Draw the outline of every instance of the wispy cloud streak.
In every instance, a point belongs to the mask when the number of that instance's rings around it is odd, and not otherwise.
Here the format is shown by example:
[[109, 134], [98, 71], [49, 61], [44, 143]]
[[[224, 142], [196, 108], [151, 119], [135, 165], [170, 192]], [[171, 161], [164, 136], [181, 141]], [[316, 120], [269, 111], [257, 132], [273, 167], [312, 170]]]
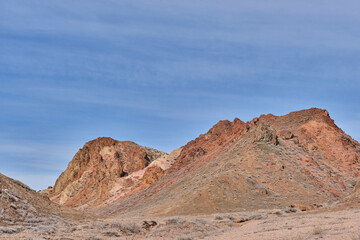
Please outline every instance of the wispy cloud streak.
[[348, 133], [358, 139], [360, 132], [356, 124], [360, 107], [360, 83], [360, 65], [359, 2], [352, 0], [342, 4], [335, 0], [305, 1], [298, 2], [282, 0], [271, 1], [199, 0], [166, 1], [160, 0], [149, 1], [83, 0], [75, 1], [14, 0], [0, 2], [0, 171], [16, 171], [16, 166], [23, 166], [17, 170], [17, 175], [36, 171], [40, 174], [52, 173], [64, 168], [76, 150], [87, 141], [99, 136], [109, 136], [124, 140], [128, 139], [167, 151], [180, 146], [204, 131], [220, 119], [239, 117], [244, 120], [248, 120], [262, 113], [284, 114], [290, 111], [313, 106], [327, 108], [340, 127], [344, 127]]

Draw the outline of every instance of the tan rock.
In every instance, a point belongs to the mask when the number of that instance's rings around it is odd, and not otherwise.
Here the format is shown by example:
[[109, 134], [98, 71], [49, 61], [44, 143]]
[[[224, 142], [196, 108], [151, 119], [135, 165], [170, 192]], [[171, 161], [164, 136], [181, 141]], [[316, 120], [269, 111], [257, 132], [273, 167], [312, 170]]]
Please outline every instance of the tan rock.
[[360, 144], [337, 127], [326, 110], [313, 108], [287, 114], [283, 116], [265, 115], [245, 123], [238, 119], [232, 121], [221, 121], [215, 125], [206, 133], [191, 141], [169, 156], [156, 150], [142, 147], [130, 142], [120, 142], [107, 138], [97, 139], [86, 144], [77, 154], [69, 165], [67, 170], [61, 175], [55, 185], [52, 199], [66, 205], [77, 206], [100, 206], [97, 210], [111, 214], [128, 212], [136, 214], [178, 215], [187, 214], [241, 211], [268, 208], [285, 208], [296, 201], [300, 210], [307, 211], [317, 207], [311, 204], [315, 202], [319, 204], [346, 199], [354, 190], [352, 184], [360, 173]]
[[167, 154], [150, 148], [143, 147], [128, 141], [122, 142], [109, 138], [99, 138], [85, 144], [83, 148], [79, 150], [64, 172], [60, 176], [57, 180], [53, 190], [44, 190], [53, 200], [63, 205], [76, 206], [89, 205], [95, 205], [102, 204], [105, 200], [111, 196], [110, 190], [115, 187], [121, 188], [121, 186], [116, 186], [119, 184], [126, 188], [133, 186], [133, 180], [129, 178], [123, 182], [121, 179], [146, 168], [151, 162], [159, 158], [167, 156]]
[[335, 125], [326, 110], [313, 108], [287, 114], [283, 116], [263, 115], [247, 123], [237, 120], [231, 121], [220, 121], [206, 133], [191, 141], [183, 147], [174, 164], [165, 172], [164, 176], [144, 192], [130, 197], [129, 202], [136, 202], [136, 205], [126, 205], [121, 202], [119, 206], [124, 206], [127, 212], [142, 212], [144, 208], [148, 214], [175, 215], [201, 213], [228, 212], [242, 210], [251, 210], [265, 208], [284, 208], [296, 201], [300, 210], [311, 210], [317, 208], [311, 204], [315, 202], [321, 204], [344, 199], [354, 190], [350, 185], [360, 173], [360, 144], [345, 133]]
[[164, 174], [164, 170], [161, 168], [157, 166], [155, 166], [147, 168], [143, 176], [143, 180], [145, 184], [151, 185], [158, 181]]
[[244, 217], [242, 218], [237, 218], [233, 220], [233, 222], [238, 223], [242, 223], [250, 220], [248, 219], [250, 218]]

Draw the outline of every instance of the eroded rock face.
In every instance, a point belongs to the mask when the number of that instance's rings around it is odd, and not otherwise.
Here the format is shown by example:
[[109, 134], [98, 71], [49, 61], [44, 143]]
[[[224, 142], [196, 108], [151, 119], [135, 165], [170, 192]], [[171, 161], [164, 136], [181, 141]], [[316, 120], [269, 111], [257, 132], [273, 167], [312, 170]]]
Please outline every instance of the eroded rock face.
[[344, 199], [352, 192], [360, 172], [360, 144], [336, 126], [326, 110], [313, 108], [287, 114], [283, 116], [263, 115], [246, 123], [236, 118], [234, 121], [221, 121], [204, 134], [168, 155], [152, 149], [142, 147], [130, 142], [120, 142], [106, 138], [97, 139], [86, 144], [78, 153], [54, 186], [52, 199], [66, 205], [77, 206], [97, 206], [96, 211], [106, 214], [129, 212], [136, 214], [169, 215], [239, 211], [266, 208], [278, 208], [290, 206], [310, 206]]
[[197, 139], [191, 141], [184, 146], [181, 151], [176, 161], [173, 166], [169, 169], [168, 174], [172, 173], [184, 168], [187, 168], [187, 170], [197, 168], [201, 165], [205, 164], [218, 154], [220, 152], [232, 145], [237, 138], [246, 130], [246, 124], [240, 120], [236, 118], [233, 122], [227, 120], [221, 121], [215, 125], [205, 134], [200, 135]]
[[[52, 202], [46, 197], [36, 192], [23, 183], [0, 174], [0, 226], [27, 225], [45, 225], [62, 224], [66, 221], [62, 217], [66, 214], [66, 210], [61, 208], [56, 204]], [[26, 228], [21, 227], [16, 229], [11, 233], [17, 233], [22, 231]]]
[[147, 168], [143, 176], [143, 180], [145, 184], [151, 185], [158, 181], [164, 174], [164, 170], [162, 170], [162, 168], [157, 166], [154, 166]]
[[166, 157], [168, 154], [149, 148], [143, 147], [128, 141], [122, 142], [109, 138], [99, 138], [85, 144], [83, 148], [78, 151], [66, 169], [57, 180], [53, 189], [47, 191], [51, 199], [63, 205], [75, 206], [88, 205], [95, 205], [100, 204], [106, 199], [110, 197], [110, 190], [118, 184], [123, 184], [128, 187], [134, 181], [122, 181], [122, 178], [129, 176], [138, 171], [145, 169], [149, 164], [157, 159]]
[[306, 110], [293, 112], [283, 116], [263, 115], [245, 123], [238, 119], [232, 121], [221, 121], [206, 133], [185, 145], [174, 163], [159, 180], [144, 192], [135, 195], [128, 199], [117, 204], [118, 211], [144, 212], [144, 208], [150, 214], [169, 215], [239, 211], [263, 208], [285, 207], [290, 205], [307, 206], [341, 200], [353, 192], [354, 182], [360, 174], [360, 144], [336, 126], [326, 110], [313, 108]]

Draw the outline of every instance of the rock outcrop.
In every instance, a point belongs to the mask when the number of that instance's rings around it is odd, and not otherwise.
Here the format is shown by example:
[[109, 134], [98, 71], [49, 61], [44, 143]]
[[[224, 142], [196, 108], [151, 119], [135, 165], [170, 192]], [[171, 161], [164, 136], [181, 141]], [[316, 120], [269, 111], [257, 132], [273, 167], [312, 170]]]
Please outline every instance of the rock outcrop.
[[[159, 159], [165, 158], [168, 154], [149, 148], [140, 146], [132, 142], [127, 141], [122, 142], [109, 138], [99, 138], [85, 144], [83, 148], [78, 151], [66, 169], [57, 180], [54, 187], [43, 191], [46, 194], [54, 201], [62, 205], [75, 206], [95, 206], [101, 204], [113, 196], [112, 190], [122, 188], [141, 188], [139, 181], [142, 177], [141, 171], [145, 171], [150, 164]], [[155, 173], [154, 177], [148, 176], [145, 185], [150, 181], [153, 183], [159, 179], [161, 173], [159, 171], [147, 170]]]
[[129, 213], [155, 215], [170, 215], [238, 211], [266, 208], [278, 208], [292, 206], [303, 206], [304, 211], [320, 205], [345, 199], [353, 192], [360, 170], [360, 144], [336, 126], [326, 110], [313, 108], [287, 114], [283, 116], [263, 115], [245, 123], [237, 118], [233, 121], [220, 121], [204, 134], [168, 155], [153, 149], [141, 147], [131, 142], [119, 142], [109, 138], [101, 138], [87, 143], [75, 156], [64, 173], [58, 179], [53, 189], [48, 189], [51, 199], [65, 205], [86, 207], [92, 205], [92, 210], [104, 214]]
[[151, 185], [158, 181], [164, 174], [164, 171], [161, 167], [157, 166], [152, 166], [147, 169], [146, 170], [143, 176], [143, 180], [145, 184]]
[[64, 218], [73, 218], [77, 212], [59, 206], [51, 201], [46, 197], [36, 192], [23, 183], [0, 174], [0, 226], [9, 226], [18, 225], [18, 227], [8, 228], [14, 233], [19, 232], [24, 230], [24, 228], [19, 226], [43, 225], [56, 225], [65, 223]]
[[200, 136], [183, 147], [176, 161], [165, 173], [163, 177], [149, 188], [118, 203], [116, 207], [112, 206], [103, 209], [104, 213], [111, 208], [111, 213], [131, 211], [152, 214], [167, 215], [220, 212], [249, 210], [263, 208], [275, 208], [293, 205], [312, 206], [319, 204], [338, 201], [343, 199], [353, 191], [355, 179], [360, 175], [360, 144], [336, 126], [326, 110], [314, 108], [291, 113], [283, 116], [263, 115], [245, 123], [238, 119], [232, 121], [221, 121], [206, 133]]

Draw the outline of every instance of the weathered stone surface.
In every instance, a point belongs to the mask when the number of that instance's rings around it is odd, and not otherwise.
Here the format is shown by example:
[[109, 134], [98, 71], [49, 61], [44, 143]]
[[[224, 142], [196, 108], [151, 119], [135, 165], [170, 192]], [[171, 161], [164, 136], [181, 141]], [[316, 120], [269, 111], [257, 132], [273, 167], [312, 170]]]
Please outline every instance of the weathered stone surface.
[[149, 221], [143, 221], [142, 227], [147, 230], [149, 230], [156, 226], [157, 225], [158, 225], [156, 221], [152, 221], [153, 220]]
[[164, 174], [164, 170], [162, 170], [162, 168], [157, 166], [154, 166], [147, 168], [143, 176], [143, 180], [145, 184], [151, 185], [158, 181]]
[[[143, 147], [128, 141], [122, 142], [109, 138], [99, 138], [85, 144], [83, 148], [78, 151], [66, 169], [57, 180], [53, 189], [48, 189], [43, 191], [55, 201], [63, 205], [75, 206], [90, 205], [95, 205], [102, 204], [107, 198], [111, 197], [111, 189], [122, 186], [126, 188], [134, 185], [134, 181], [126, 177], [138, 171], [145, 169], [150, 163], [159, 158], [167, 156], [167, 154], [150, 148]], [[160, 177], [159, 171], [154, 173], [154, 178], [147, 173], [147, 179], [152, 182]]]
[[282, 138], [282, 139], [289, 140], [287, 139], [292, 139], [294, 137], [293, 133], [288, 130], [281, 130], [279, 133]]
[[250, 220], [248, 219], [250, 218], [244, 217], [242, 218], [237, 218], [233, 220], [233, 222], [238, 223], [242, 223]]
[[336, 126], [326, 110], [313, 108], [287, 114], [283, 116], [263, 115], [246, 123], [236, 118], [233, 122], [225, 120], [216, 124], [206, 133], [191, 141], [181, 148], [168, 155], [152, 149], [141, 147], [131, 142], [120, 142], [107, 138], [100, 138], [88, 143], [77, 153], [65, 172], [60, 176], [54, 187], [52, 199], [62, 204], [74, 206], [99, 206], [98, 210], [104, 213], [112, 214], [123, 211], [164, 215], [206, 213], [286, 207], [291, 204], [302, 207], [290, 208], [290, 212], [299, 209], [303, 211], [313, 209], [314, 204], [335, 201], [346, 198], [351, 192], [355, 192], [353, 184], [360, 172], [360, 145]]
[[[63, 213], [67, 214], [67, 209], [62, 208], [48, 199], [41, 196], [40, 194], [33, 190], [23, 183], [0, 174], [0, 226], [13, 226], [15, 223], [20, 225], [28, 223], [32, 223], [45, 222], [45, 224], [64, 223], [64, 219], [58, 216], [64, 216]], [[6, 230], [11, 228], [1, 228], [0, 233], [1, 237], [1, 232], [11, 234], [20, 232], [24, 230], [14, 227], [10, 229], [16, 229], [18, 230], [13, 232], [9, 229], [8, 233]], [[73, 214], [77, 214], [77, 211], [72, 210]]]
[[263, 115], [246, 123], [236, 118], [233, 122], [227, 121], [220, 121], [206, 133], [191, 141], [183, 147], [176, 161], [169, 169], [165, 171], [165, 175], [145, 192], [137, 194], [125, 201], [120, 202], [117, 206], [123, 211], [142, 212], [144, 208], [150, 214], [168, 215], [219, 212], [286, 207], [292, 204], [301, 205], [300, 210], [310, 210], [314, 208], [314, 203], [326, 203], [343, 199], [353, 191], [353, 187], [349, 187], [359, 175], [360, 165], [360, 144], [336, 126], [326, 110], [313, 108], [287, 114], [283, 116]]

